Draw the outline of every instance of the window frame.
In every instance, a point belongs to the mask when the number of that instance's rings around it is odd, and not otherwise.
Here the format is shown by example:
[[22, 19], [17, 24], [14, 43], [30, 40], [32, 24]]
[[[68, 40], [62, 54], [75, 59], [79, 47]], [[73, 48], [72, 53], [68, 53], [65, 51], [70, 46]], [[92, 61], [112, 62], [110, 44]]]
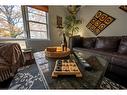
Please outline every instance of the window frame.
[[[28, 36], [29, 36], [29, 37], [28, 37], [30, 41], [31, 40], [50, 40], [49, 26], [49, 22], [48, 18], [49, 16], [47, 11], [46, 14], [46, 23], [35, 21], [29, 20], [28, 11], [28, 7], [30, 6], [26, 6], [27, 13], [26, 11], [27, 17], [26, 18], [27, 20], [26, 21], [28, 25], [29, 29], [28, 28], [29, 34]], [[40, 39], [35, 39], [30, 37], [30, 33], [30, 29], [29, 22], [41, 24], [47, 25], [46, 26], [47, 32], [46, 30], [47, 35], [47, 39], [42, 39], [44, 38]], [[34, 9], [34, 8], [33, 7], [33, 9]], [[36, 8], [36, 10], [37, 10], [37, 9]]]
[[[24, 34], [25, 38], [20, 39], [16, 38], [0, 38], [0, 41], [16, 41], [20, 40], [18, 41], [25, 40], [23, 41], [28, 40], [42, 40], [40, 41], [45, 40], [43, 41], [47, 40], [50, 40], [49, 25], [49, 14], [50, 13], [46, 12], [46, 23], [41, 22], [43, 23], [29, 20], [28, 13], [28, 7], [30, 6], [23, 5], [25, 6], [20, 5], [21, 7], [22, 16], [23, 22]], [[47, 34], [47, 39], [42, 39], [44, 38], [40, 39], [34, 39], [30, 37], [30, 30], [29, 23], [30, 21], [35, 23], [44, 24], [46, 25], [47, 31], [46, 30]]]

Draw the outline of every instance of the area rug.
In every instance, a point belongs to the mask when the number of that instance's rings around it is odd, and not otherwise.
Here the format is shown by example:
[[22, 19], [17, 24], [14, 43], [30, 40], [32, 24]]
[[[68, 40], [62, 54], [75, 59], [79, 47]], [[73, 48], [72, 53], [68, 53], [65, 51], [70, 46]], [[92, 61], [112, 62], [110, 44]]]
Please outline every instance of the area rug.
[[[28, 66], [18, 69], [18, 73], [16, 74], [9, 87], [9, 89], [45, 89], [45, 87], [41, 76], [39, 72], [36, 64], [31, 64], [33, 65]], [[105, 77], [104, 77], [99, 89], [126, 89], [126, 88], [120, 85]]]
[[32, 64], [32, 65], [24, 67], [18, 69], [18, 73], [16, 74], [9, 87], [9, 89], [45, 89], [44, 85], [43, 84], [42, 78], [40, 74], [36, 65], [37, 64]]

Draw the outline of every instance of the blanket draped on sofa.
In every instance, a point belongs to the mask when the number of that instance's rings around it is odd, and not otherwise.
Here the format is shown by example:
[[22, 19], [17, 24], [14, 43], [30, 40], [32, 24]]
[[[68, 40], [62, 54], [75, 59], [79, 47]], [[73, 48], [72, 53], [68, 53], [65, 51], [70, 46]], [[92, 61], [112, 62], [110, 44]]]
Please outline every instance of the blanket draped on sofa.
[[23, 66], [24, 62], [25, 62], [24, 57], [19, 44], [15, 43], [0, 43], [0, 82], [6, 80], [11, 77], [14, 76], [14, 75], [16, 71], [19, 67]]

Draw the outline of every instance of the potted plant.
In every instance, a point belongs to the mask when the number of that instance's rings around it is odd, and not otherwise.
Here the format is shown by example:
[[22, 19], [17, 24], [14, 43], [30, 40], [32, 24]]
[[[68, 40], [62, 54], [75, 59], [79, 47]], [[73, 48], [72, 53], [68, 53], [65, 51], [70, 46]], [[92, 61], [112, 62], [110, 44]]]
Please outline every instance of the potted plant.
[[74, 35], [74, 33], [80, 32], [79, 31], [79, 25], [81, 24], [81, 20], [77, 19], [77, 14], [80, 8], [81, 7], [77, 5], [77, 6], [72, 5], [74, 6], [71, 5], [66, 7], [68, 8], [67, 9], [69, 13], [69, 15], [65, 17], [64, 24], [63, 32], [65, 33], [67, 37], [70, 37]]
[[[80, 7], [81, 6], [68, 6], [67, 9], [69, 13], [69, 15], [65, 17], [64, 24], [62, 31], [61, 33], [60, 31], [60, 35], [64, 35], [63, 38], [67, 38], [67, 43], [69, 47], [69, 38], [75, 35], [73, 34], [79, 32], [79, 25], [82, 23], [81, 20], [77, 19], [77, 12], [79, 11]], [[67, 37], [64, 37], [65, 36]]]

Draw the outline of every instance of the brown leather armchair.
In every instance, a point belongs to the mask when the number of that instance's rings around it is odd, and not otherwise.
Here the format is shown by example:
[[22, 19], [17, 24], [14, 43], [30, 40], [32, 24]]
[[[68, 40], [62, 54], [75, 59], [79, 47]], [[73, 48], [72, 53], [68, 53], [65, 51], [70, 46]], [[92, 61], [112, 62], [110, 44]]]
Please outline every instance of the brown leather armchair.
[[0, 82], [1, 82], [8, 79], [9, 78], [14, 76], [16, 72], [16, 71], [19, 67], [23, 66], [23, 65], [25, 61], [24, 57], [19, 44], [15, 43], [0, 43]]

